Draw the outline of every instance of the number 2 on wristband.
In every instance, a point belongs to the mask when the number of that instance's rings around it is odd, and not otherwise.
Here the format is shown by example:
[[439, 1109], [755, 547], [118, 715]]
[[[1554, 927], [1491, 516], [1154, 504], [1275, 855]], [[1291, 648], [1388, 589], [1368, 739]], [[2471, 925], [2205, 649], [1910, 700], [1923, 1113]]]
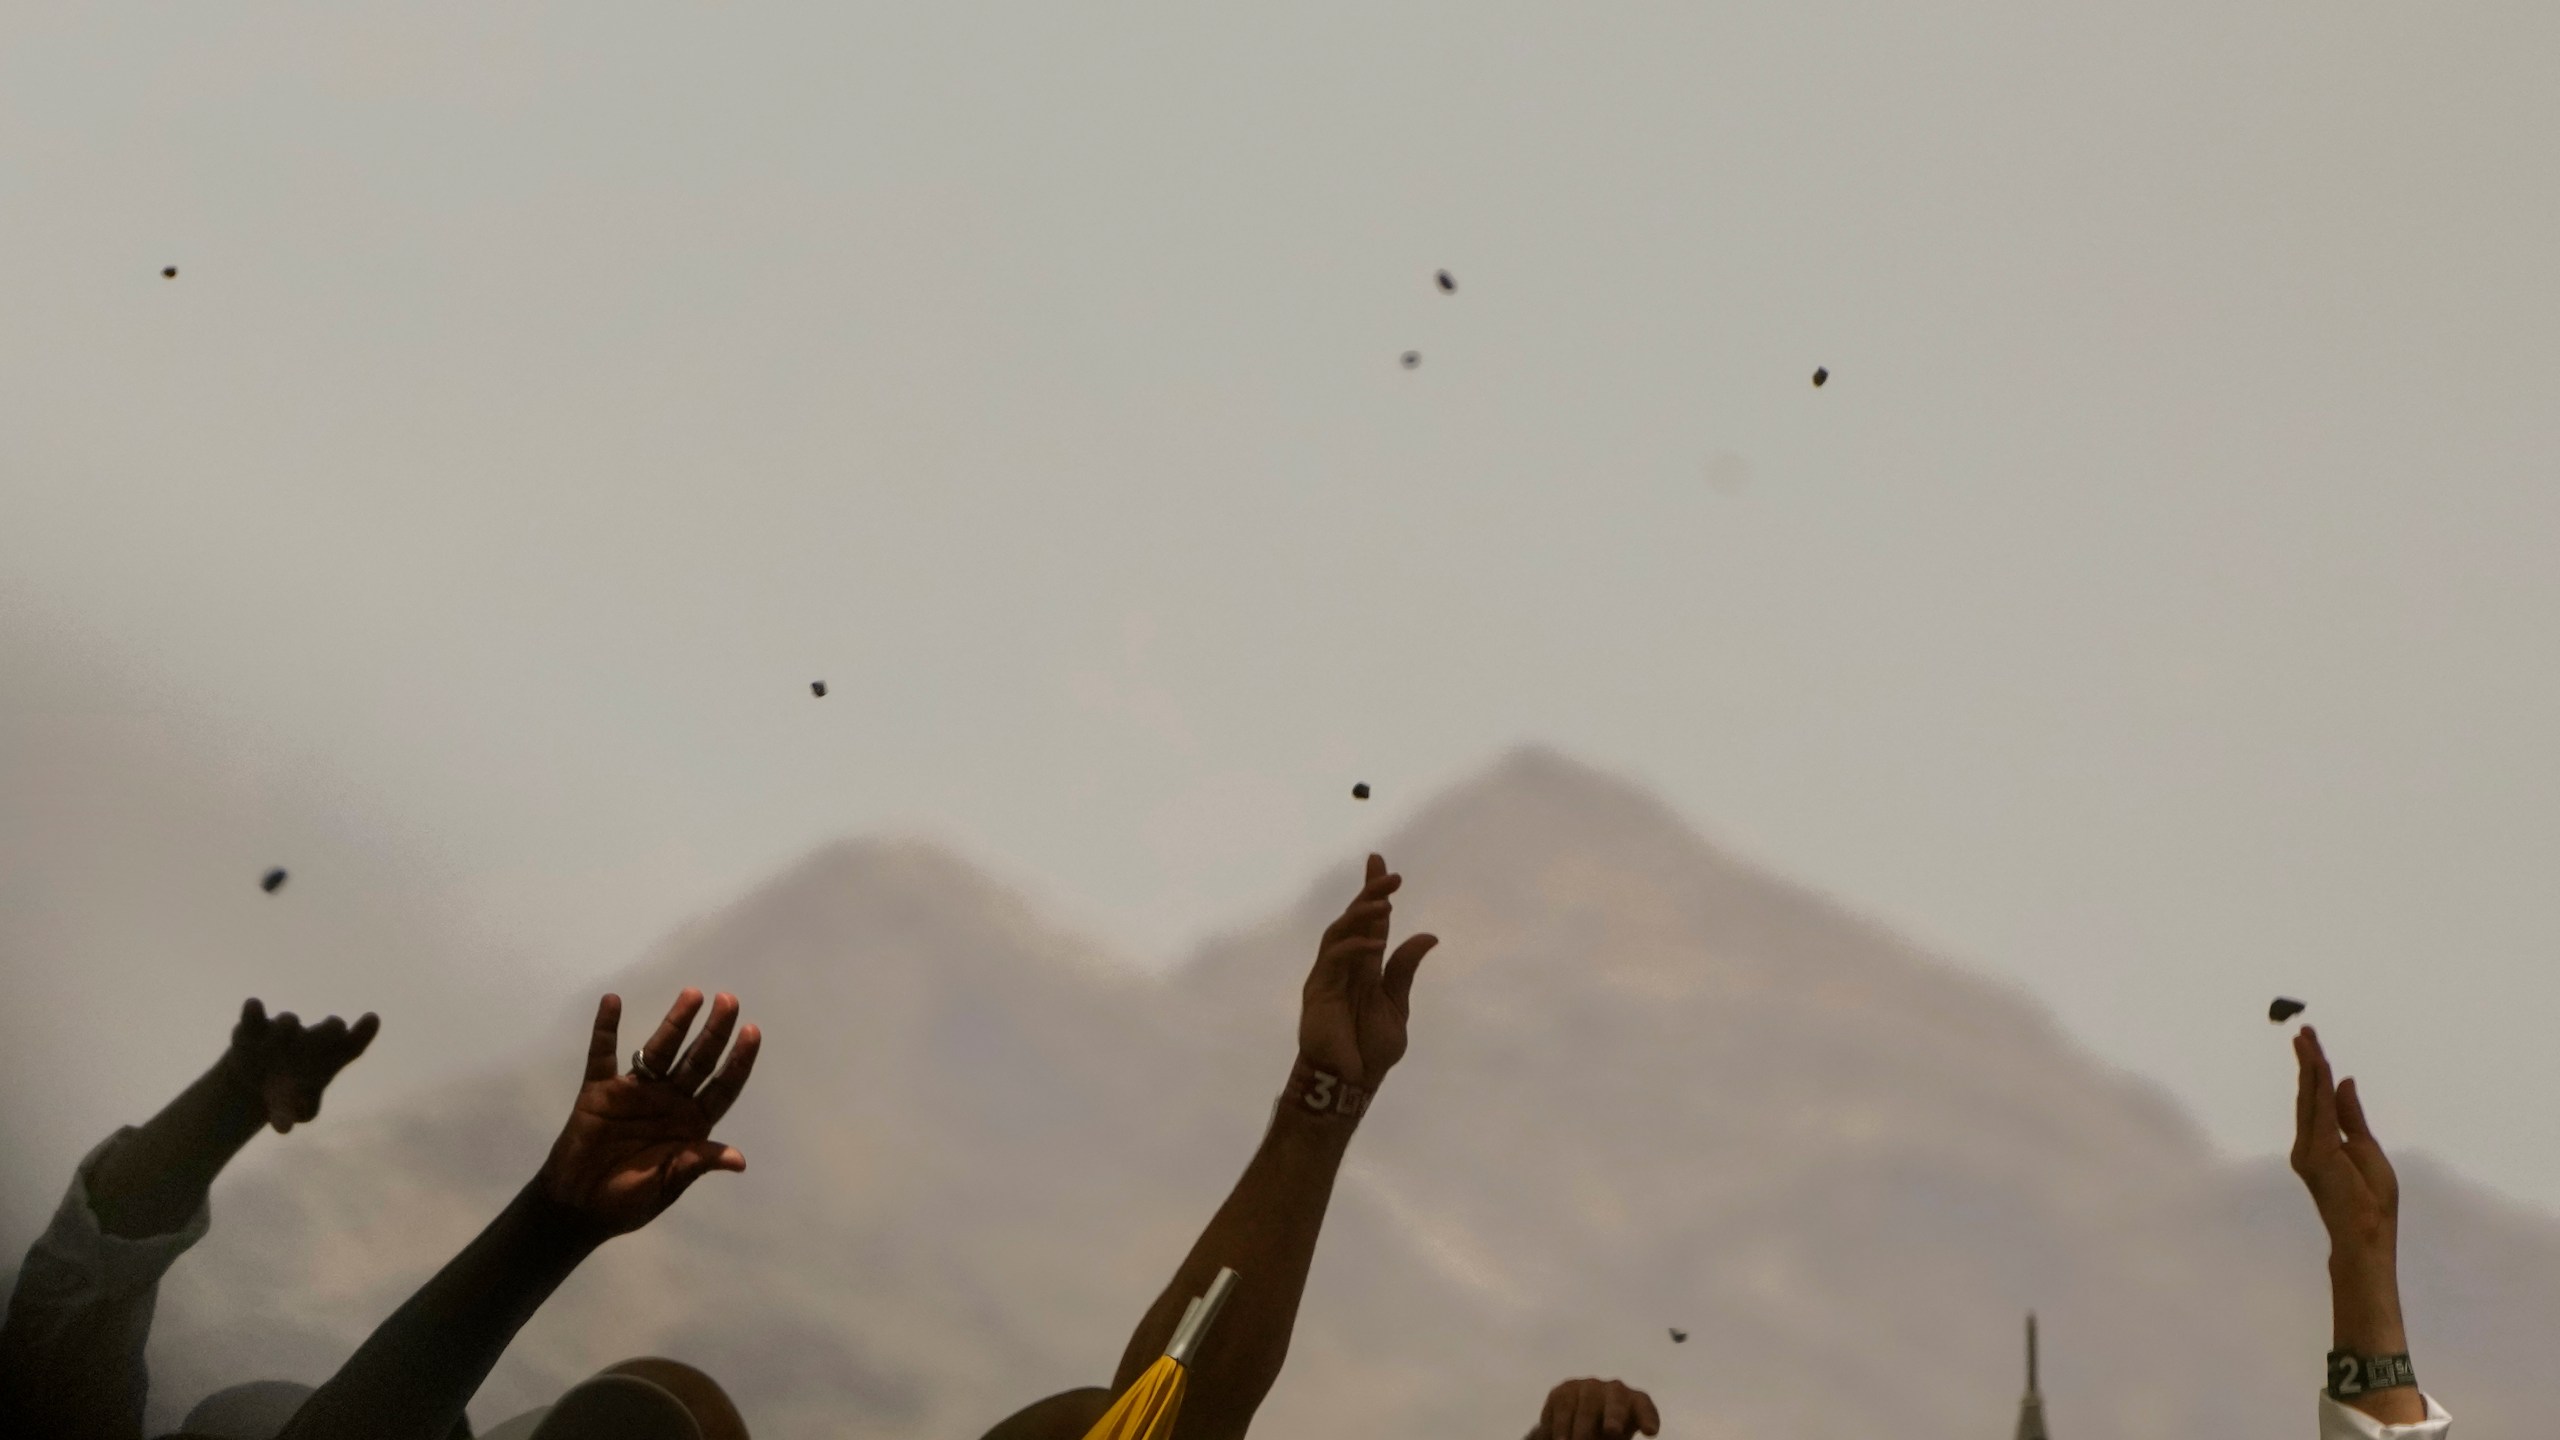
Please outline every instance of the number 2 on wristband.
[[2352, 1354], [2341, 1353], [2331, 1356], [2332, 1379], [2331, 1393], [2341, 1398], [2361, 1395], [2365, 1388], [2362, 1382], [2363, 1367], [2359, 1358]]

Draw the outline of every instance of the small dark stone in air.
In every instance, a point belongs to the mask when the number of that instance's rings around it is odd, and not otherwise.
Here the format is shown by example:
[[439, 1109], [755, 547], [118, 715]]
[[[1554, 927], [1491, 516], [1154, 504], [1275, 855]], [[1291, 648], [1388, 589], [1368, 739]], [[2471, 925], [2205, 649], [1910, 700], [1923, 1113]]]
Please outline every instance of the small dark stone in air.
[[2303, 1012], [2307, 1007], [2305, 1003], [2290, 998], [2278, 997], [2269, 1005], [2268, 1016], [2270, 1023], [2280, 1024]]
[[263, 878], [262, 887], [266, 893], [272, 894], [278, 891], [287, 881], [287, 872], [281, 868], [270, 869]]
[[822, 680], [812, 682], [810, 687], [812, 695], [822, 699], [827, 693], [827, 684]]
[[175, 278], [178, 273], [177, 267], [172, 266], [163, 268], [162, 274], [164, 278]]
[[1457, 287], [1453, 277], [1446, 269], [1437, 272], [1437, 284], [1444, 293], [1453, 293]]
[[1827, 368], [1817, 367], [1812, 377], [1812, 384], [1818, 388], [1825, 384], [1828, 377]]
[[1370, 795], [1370, 786], [1365, 782], [1355, 783], [1352, 792], [1353, 798], [1360, 800], [1366, 800]]
[[1421, 357], [1419, 351], [1406, 351], [1401, 358], [1401, 362], [1404, 368], [1410, 369], [1417, 368], [1421, 361]]
[[1672, 1328], [1668, 1332], [1674, 1343], [1684, 1343], [1688, 1337], [1688, 1332], [1677, 1328]]

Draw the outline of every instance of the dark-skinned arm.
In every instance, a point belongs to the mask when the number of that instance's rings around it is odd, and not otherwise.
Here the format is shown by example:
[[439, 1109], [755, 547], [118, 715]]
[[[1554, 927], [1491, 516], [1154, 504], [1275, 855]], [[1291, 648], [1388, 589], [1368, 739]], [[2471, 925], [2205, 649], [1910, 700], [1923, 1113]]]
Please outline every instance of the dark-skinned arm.
[[617, 1074], [619, 997], [604, 996], [591, 1035], [587, 1069], [569, 1121], [537, 1175], [474, 1240], [384, 1323], [308, 1401], [277, 1440], [443, 1440], [520, 1328], [576, 1268], [609, 1238], [638, 1229], [666, 1210], [697, 1179], [716, 1170], [743, 1171], [744, 1156], [708, 1136], [748, 1080], [761, 1039], [756, 1026], [746, 1025], [721, 1066], [739, 1010], [735, 996], [717, 996], [708, 1022], [689, 1048], [683, 1041], [703, 1003], [701, 991], [686, 989], [645, 1046], [633, 1074]]
[[306, 1030], [290, 1012], [269, 1021], [259, 1000], [246, 1002], [228, 1048], [216, 1062], [143, 1125], [121, 1130], [86, 1156], [46, 1232], [29, 1251], [0, 1329], [0, 1433], [48, 1434], [68, 1440], [139, 1435], [147, 1396], [145, 1353], [161, 1276], [206, 1230], [209, 1185], [263, 1125], [282, 1132], [317, 1115], [321, 1093], [339, 1070], [363, 1052], [379, 1025], [369, 1013], [351, 1027], [335, 1017]]
[[262, 1128], [272, 1125], [280, 1134], [317, 1116], [322, 1092], [340, 1069], [365, 1052], [380, 1024], [369, 1012], [351, 1027], [335, 1015], [306, 1030], [290, 1011], [269, 1020], [259, 1000], [248, 1000], [224, 1056], [145, 1124], [117, 1138], [88, 1177], [91, 1205], [102, 1230], [113, 1236], [137, 1238], [173, 1233], [205, 1205], [211, 1182]]
[[1373, 854], [1362, 889], [1324, 936], [1303, 993], [1298, 1057], [1264, 1138], [1238, 1182], [1130, 1338], [1111, 1391], [1121, 1394], [1162, 1354], [1191, 1299], [1204, 1294], [1221, 1267], [1238, 1272], [1232, 1294], [1192, 1361], [1174, 1440], [1239, 1440], [1280, 1373], [1331, 1193], [1360, 1112], [1406, 1049], [1410, 991], [1416, 970], [1437, 939], [1416, 935], [1387, 957], [1391, 898], [1402, 882]]

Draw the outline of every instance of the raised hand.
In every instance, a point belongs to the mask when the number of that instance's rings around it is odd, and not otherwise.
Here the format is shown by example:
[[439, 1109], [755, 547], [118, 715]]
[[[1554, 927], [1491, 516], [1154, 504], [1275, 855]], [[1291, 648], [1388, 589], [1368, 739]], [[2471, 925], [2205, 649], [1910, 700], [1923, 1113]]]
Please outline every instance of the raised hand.
[[1617, 1380], [1583, 1379], [1566, 1380], [1549, 1393], [1538, 1425], [1526, 1440], [1627, 1440], [1637, 1432], [1649, 1437], [1659, 1433], [1660, 1420], [1650, 1396]]
[[[760, 1031], [752, 1024], [737, 1029], [738, 1000], [726, 992], [713, 998], [709, 1020], [688, 1048], [683, 1040], [705, 1001], [699, 989], [685, 988], [641, 1051], [630, 1074], [618, 1072], [619, 996], [608, 994], [599, 1002], [585, 1074], [570, 1117], [535, 1181], [538, 1191], [608, 1237], [638, 1229], [664, 1211], [699, 1177], [714, 1170], [744, 1171], [744, 1157], [735, 1148], [709, 1140], [709, 1133], [748, 1081], [760, 1043]], [[735, 1027], [738, 1036], [724, 1066], [719, 1063]]]
[[363, 1053], [380, 1028], [377, 1015], [366, 1012], [351, 1026], [335, 1015], [307, 1029], [291, 1011], [269, 1018], [258, 998], [246, 1000], [221, 1066], [261, 1105], [265, 1121], [281, 1134], [317, 1116], [324, 1090], [339, 1071]]
[[1386, 949], [1392, 905], [1390, 897], [1401, 886], [1401, 877], [1388, 871], [1382, 856], [1370, 855], [1364, 887], [1323, 936], [1315, 965], [1304, 987], [1299, 1035], [1300, 1058], [1335, 1074], [1350, 1085], [1372, 1090], [1406, 1052], [1410, 989], [1421, 959], [1439, 942], [1428, 934], [1409, 937], [1389, 958]]
[[2290, 1164], [2307, 1186], [2332, 1241], [2333, 1258], [2350, 1258], [2360, 1252], [2390, 1253], [2395, 1245], [2400, 1191], [2393, 1167], [2368, 1128], [2353, 1078], [2336, 1083], [2315, 1031], [2307, 1025], [2293, 1039], [2298, 1062], [2297, 1131]]

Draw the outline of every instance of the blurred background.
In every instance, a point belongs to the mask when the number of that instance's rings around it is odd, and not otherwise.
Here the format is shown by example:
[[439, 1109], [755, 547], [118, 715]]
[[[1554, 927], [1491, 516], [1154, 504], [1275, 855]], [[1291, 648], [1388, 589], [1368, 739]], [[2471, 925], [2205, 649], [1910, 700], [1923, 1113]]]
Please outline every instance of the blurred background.
[[[1511, 816], [1435, 874], [1453, 897], [1553, 865], [1498, 936], [1446, 927], [1426, 997], [1460, 1006], [1470, 947], [1540, 1017], [1575, 992], [1546, 927], [1619, 905], [1688, 918], [1603, 963], [1666, 1012], [1740, 1026], [1771, 957], [1821, 997], [1838, 924], [1938, 998], [1897, 1011], [1911, 1045], [2038, 1035], [2006, 1083], [1949, 1082], [1930, 1148], [1957, 1199], [1888, 1166], [1863, 1180], [1980, 1240], [1936, 1279], [1772, 1262], [1719, 1294], [1772, 1351], [1767, 1391], [1906, 1391], [1925, 1363], [1957, 1366], [1963, 1403], [2003, 1425], [2015, 1383], [2012, 1302], [2082, 1285], [2089, 1322], [2134, 1303], [2064, 1264], [2179, 1212], [2165, 1190], [1984, 1284], [1959, 1343], [1927, 1322], [2020, 1221], [1984, 1218], [2017, 1177], [1956, 1138], [2000, 1130], [1998, 1095], [2077, 1092], [2187, 1177], [2178, 1205], [2298, 1207], [2250, 1168], [2284, 1144], [2289, 1057], [2263, 1017], [2293, 994], [2362, 1076], [2378, 1126], [2519, 1238], [2459, 1295], [2485, 1330], [2522, 1323], [2476, 1287], [2534, 1271], [2560, 1200], [2541, 1018], [2560, 997], [2559, 20], [2546, 6], [2235, 11], [2181, 0], [2120, 14], [1994, 2], [1940, 13], [1878, 4], [1318, 5], [1240, 12], [1152, 4], [19, 7], [0, 14], [0, 1250], [35, 1235], [71, 1164], [114, 1124], [140, 1119], [217, 1054], [238, 1001], [385, 1017], [310, 1137], [260, 1142], [182, 1274], [285, 1277], [252, 1219], [429, 1125], [453, 1198], [348, 1275], [290, 1364], [325, 1368], [521, 1177], [574, 1074], [576, 1016], [640, 963], [729, 964], [681, 936], [732, 935], [760, 898], [957, 875], [1082, 978], [1155, 1018], [1114, 1052], [1077, 1034], [1008, 1042], [1023, 1084], [1203, 1082], [1197, 1146], [1092, 1159], [1077, 1275], [983, 1312], [1119, 1329], [1020, 1369], [1075, 1380], [1110, 1356], [1249, 1146], [1271, 1065], [1182, 1047], [1224, 1025], [1286, 1047], [1286, 1009], [1323, 913], [1308, 887], [1390, 840], [1430, 850], [1437, 816]], [[1739, 1235], [1620, 1217], [1605, 1179], [1632, 1149], [1789, 1173], [1768, 1135], [1579, 1108], [1597, 1189], [1512, 1218], [1516, 1263], [1758, 1254]], [[1721, 1106], [1796, 1113], [1764, 1066], [1692, 1070], [1695, 1043], [1446, 1011], [1454, 1079], [1468, 1047], [1624, 1073], [1635, 1095], [1726, 1080]], [[799, 938], [754, 975], [856, 1013], [899, 975], [870, 912], [771, 922]], [[1315, 1290], [1295, 1366], [1378, 1366], [1333, 1431], [1480, 1417], [1370, 1352]], [[1382, 1174], [1328, 1245], [1464, 1257], [1455, 1197]], [[1606, 1323], [1535, 1279], [1451, 1263], [1518, 1299], [1487, 1376], [1564, 1362]], [[866, 1411], [885, 1434], [964, 1422], [949, 1373], [872, 1354]], [[2074, 1377], [2069, 1317], [2048, 1322], [2057, 1426], [2173, 1434], [2092, 1374]], [[2308, 1407], [2318, 1273], [2269, 1302], [2267, 1364], [2230, 1365]], [[1046, 1127], [991, 1099], [934, 1143], [1004, 1175]], [[526, 1396], [606, 1343], [570, 1296], [520, 1356]], [[840, 1296], [792, 1309], [812, 1376], [869, 1351]], [[1740, 940], [1702, 916], [1764, 884], [1832, 899]], [[1906, 1329], [1827, 1329], [1803, 1297], [1884, 1293]], [[848, 1160], [765, 1193], [817, 1208], [873, 1172]], [[892, 1044], [880, 1020], [802, 1006], [761, 1019]], [[1274, 931], [1252, 983], [1200, 978], [1234, 936]], [[850, 1206], [862, 1247], [950, 1197]], [[1861, 1409], [1750, 1411], [1797, 1434], [1870, 1423]], [[764, 1381], [774, 1415], [830, 1413], [798, 1372]], [[265, 1356], [172, 1352], [167, 1390]], [[976, 1015], [1051, 963], [994, 971], [953, 1012]], [[1805, 1122], [1847, 1156], [1881, 1142], [1869, 1120]], [[2030, 1125], [2016, 1153], [2067, 1168], [2068, 1144]], [[1161, 1217], [1103, 1177], [1162, 1176]]]

